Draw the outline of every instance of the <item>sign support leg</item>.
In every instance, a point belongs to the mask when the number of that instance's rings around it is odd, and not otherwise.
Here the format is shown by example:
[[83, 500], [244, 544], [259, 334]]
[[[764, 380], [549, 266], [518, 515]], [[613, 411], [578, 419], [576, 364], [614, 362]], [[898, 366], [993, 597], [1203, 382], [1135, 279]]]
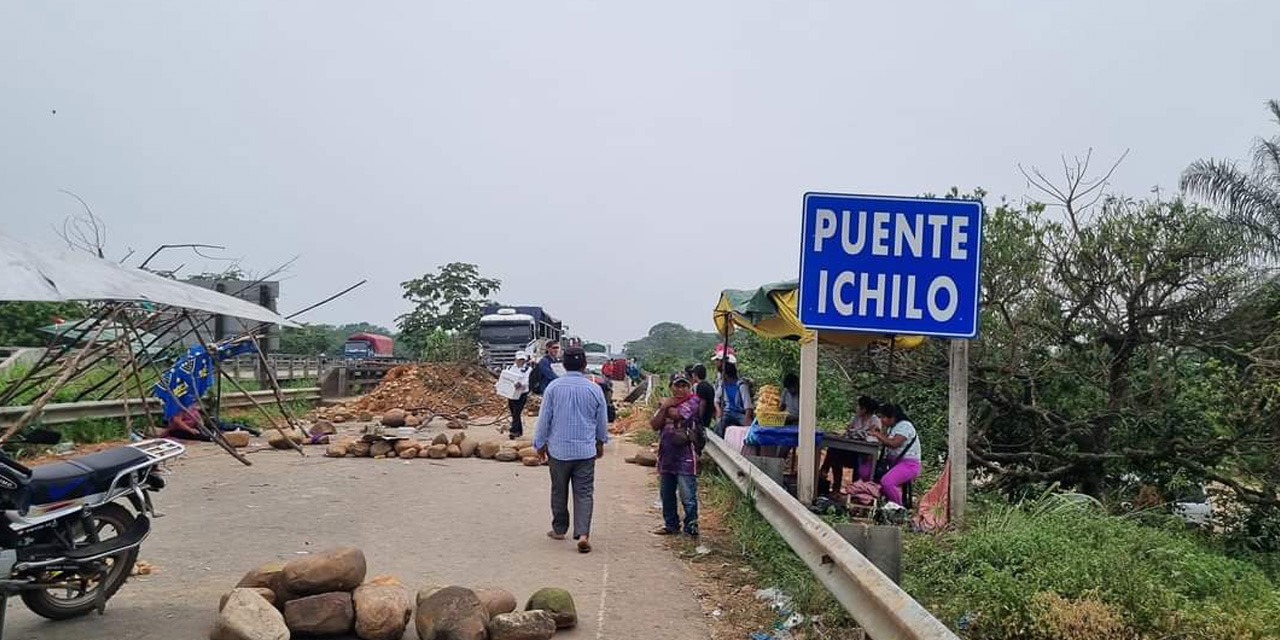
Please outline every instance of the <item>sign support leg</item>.
[[963, 527], [967, 501], [968, 374], [968, 340], [960, 339], [951, 339], [949, 347], [949, 408], [948, 431], [948, 461], [950, 465], [950, 484], [949, 488], [950, 508], [950, 521], [957, 527]]
[[815, 497], [816, 459], [815, 434], [817, 430], [816, 413], [818, 358], [818, 345], [816, 330], [812, 340], [801, 345], [800, 382], [800, 422], [798, 438], [797, 485], [797, 497], [802, 504], [812, 504]]

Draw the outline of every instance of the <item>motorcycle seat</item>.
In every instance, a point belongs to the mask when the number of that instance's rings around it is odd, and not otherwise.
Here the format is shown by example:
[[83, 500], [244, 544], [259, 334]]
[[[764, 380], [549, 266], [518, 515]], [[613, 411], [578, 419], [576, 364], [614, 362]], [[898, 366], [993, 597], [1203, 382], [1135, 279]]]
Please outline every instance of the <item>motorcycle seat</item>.
[[27, 495], [26, 504], [35, 505], [79, 498], [108, 490], [117, 473], [149, 460], [149, 455], [135, 448], [125, 446], [61, 462], [35, 466], [25, 488]]

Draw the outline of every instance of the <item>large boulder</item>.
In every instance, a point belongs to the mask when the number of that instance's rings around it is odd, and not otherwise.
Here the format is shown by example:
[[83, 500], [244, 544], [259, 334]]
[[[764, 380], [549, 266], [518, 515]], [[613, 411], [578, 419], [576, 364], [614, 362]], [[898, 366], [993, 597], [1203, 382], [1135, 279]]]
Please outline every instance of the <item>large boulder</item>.
[[450, 438], [446, 434], [443, 433], [436, 435], [432, 442], [433, 445], [446, 445], [450, 444]]
[[446, 451], [447, 457], [451, 457], [454, 458], [458, 457], [462, 457], [461, 447], [457, 444], [451, 444], [447, 446]]
[[284, 622], [294, 634], [306, 636], [330, 636], [348, 633], [356, 622], [356, 609], [352, 607], [350, 594], [345, 591], [335, 591], [327, 594], [311, 595], [293, 600], [284, 605]]
[[234, 448], [244, 448], [249, 445], [251, 436], [247, 431], [239, 430], [234, 431], [229, 431], [222, 434], [227, 443]]
[[647, 450], [643, 450], [636, 453], [634, 457], [629, 460], [642, 466], [655, 467], [657, 466], [657, 455], [653, 452]]
[[500, 589], [478, 589], [473, 591], [485, 606], [491, 618], [498, 615], [513, 612], [517, 607], [517, 602], [514, 596], [510, 592]]
[[490, 440], [488, 441], [481, 442], [478, 447], [478, 453], [480, 458], [485, 459], [492, 459], [501, 449], [501, 444], [497, 441]]
[[277, 608], [282, 608], [288, 600], [298, 596], [286, 587], [283, 570], [286, 564], [282, 562], [277, 561], [264, 564], [250, 571], [236, 584], [236, 588], [264, 588], [269, 589], [276, 595], [272, 602]]
[[350, 452], [350, 444], [342, 442], [328, 444], [324, 456], [331, 457], [345, 457]]
[[392, 443], [382, 439], [372, 442], [370, 449], [370, 455], [373, 457], [385, 457], [393, 454], [394, 448]]
[[355, 634], [362, 640], [400, 640], [412, 616], [413, 606], [407, 590], [395, 579], [380, 577], [357, 588], [353, 596], [355, 608]]
[[290, 640], [290, 632], [281, 613], [253, 589], [239, 588], [233, 590], [219, 614], [210, 635], [210, 640]]
[[348, 453], [355, 457], [370, 457], [372, 445], [370, 442], [360, 440], [351, 443], [348, 448]]
[[336, 591], [351, 591], [363, 582], [366, 574], [366, 561], [363, 553], [358, 549], [351, 547], [341, 547], [331, 550], [295, 559], [287, 563], [282, 570], [285, 587], [290, 591], [299, 595], [312, 595]]
[[321, 419], [316, 421], [311, 427], [310, 432], [312, 435], [321, 434], [336, 434], [337, 430], [334, 424], [328, 420]]
[[531, 439], [525, 438], [521, 438], [515, 440], [509, 441], [509, 445], [518, 451], [523, 449], [532, 447], [533, 443]]
[[533, 467], [540, 466], [542, 462], [539, 456], [530, 456], [521, 458], [521, 463], [525, 466]]
[[434, 444], [428, 448], [428, 457], [435, 459], [442, 459], [447, 457], [448, 445], [440, 444]]
[[542, 610], [533, 610], [520, 612], [500, 614], [492, 619], [489, 626], [489, 640], [549, 640], [554, 636], [557, 630], [557, 624], [551, 614]]
[[438, 590], [424, 597], [418, 597], [418, 605], [414, 620], [419, 640], [486, 640], [489, 615], [484, 605], [472, 590], [456, 586], [450, 586]]
[[416, 428], [421, 425], [421, 418], [414, 414], [410, 414], [406, 416], [403, 427], [404, 426]]
[[349, 633], [354, 626], [355, 616], [351, 592], [341, 591], [308, 596], [292, 600], [285, 605], [284, 616], [285, 622], [290, 632], [302, 635], [336, 635]]
[[283, 436], [280, 430], [273, 429], [268, 432], [268, 443], [272, 448], [281, 449], [289, 449], [296, 445], [300, 445], [303, 441], [303, 435], [295, 429], [291, 428], [285, 428]]
[[384, 413], [381, 418], [381, 424], [390, 427], [399, 427], [404, 426], [408, 414], [405, 410], [398, 408], [394, 408]]
[[[249, 588], [256, 592], [275, 607], [276, 597], [274, 591], [268, 588], [262, 587]], [[218, 610], [221, 611], [225, 606], [234, 590], [221, 595]]]
[[558, 629], [574, 627], [577, 621], [576, 608], [572, 597], [567, 590], [556, 588], [544, 588], [534, 593], [527, 602], [525, 611], [542, 610], [550, 614], [555, 621]]
[[494, 459], [503, 462], [511, 462], [520, 459], [518, 452], [509, 448], [505, 448], [500, 450], [494, 455]]
[[538, 451], [534, 447], [530, 446], [518, 450], [518, 454], [521, 458], [534, 457], [538, 457]]
[[461, 444], [466, 438], [466, 433], [459, 432], [454, 434], [450, 439], [450, 444]]
[[402, 459], [411, 459], [419, 457], [421, 449], [414, 447], [403, 450], [398, 453], [398, 457]]
[[465, 439], [463, 442], [459, 444], [461, 455], [463, 457], [471, 457], [475, 455], [479, 446], [480, 442], [474, 439]]
[[[396, 454], [401, 454], [407, 450], [416, 450], [420, 448], [420, 444], [416, 441], [411, 439], [402, 439], [395, 441], [393, 447]], [[404, 457], [412, 457], [410, 456], [401, 456]]]

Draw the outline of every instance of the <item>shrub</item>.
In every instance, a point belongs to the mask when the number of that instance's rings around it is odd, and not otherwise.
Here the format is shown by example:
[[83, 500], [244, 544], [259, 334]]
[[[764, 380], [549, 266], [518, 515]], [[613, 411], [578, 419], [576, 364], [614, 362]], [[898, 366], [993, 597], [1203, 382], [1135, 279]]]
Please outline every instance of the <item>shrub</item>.
[[[1172, 526], [1153, 528], [1126, 518], [1103, 515], [1081, 507], [1050, 509], [1031, 507], [993, 506], [972, 518], [969, 528], [961, 534], [909, 537], [905, 551], [905, 589], [947, 622], [974, 639], [1042, 638], [1067, 640], [1079, 637], [1113, 638], [1273, 638], [1280, 635], [1280, 590], [1258, 566], [1203, 547], [1191, 534]], [[1092, 624], [1100, 632], [1081, 637], [1079, 629]]]

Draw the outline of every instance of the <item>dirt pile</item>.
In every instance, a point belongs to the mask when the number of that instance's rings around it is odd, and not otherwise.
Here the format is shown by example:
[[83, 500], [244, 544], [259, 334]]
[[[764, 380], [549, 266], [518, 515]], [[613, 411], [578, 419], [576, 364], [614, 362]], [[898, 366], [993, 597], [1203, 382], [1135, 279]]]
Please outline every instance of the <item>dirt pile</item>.
[[628, 408], [624, 408], [619, 412], [624, 412], [629, 411], [628, 415], [620, 418], [610, 426], [610, 432], [616, 435], [624, 434], [651, 429], [649, 422], [652, 413], [649, 409], [642, 405], [633, 405]]
[[405, 365], [389, 370], [375, 390], [347, 404], [347, 408], [357, 412], [365, 411], [379, 413], [398, 408], [410, 411], [426, 409], [436, 413], [451, 414], [466, 413], [472, 416], [498, 416], [507, 412], [507, 401], [496, 394], [494, 386], [495, 380], [492, 374], [478, 365], [467, 363], [431, 363]]

